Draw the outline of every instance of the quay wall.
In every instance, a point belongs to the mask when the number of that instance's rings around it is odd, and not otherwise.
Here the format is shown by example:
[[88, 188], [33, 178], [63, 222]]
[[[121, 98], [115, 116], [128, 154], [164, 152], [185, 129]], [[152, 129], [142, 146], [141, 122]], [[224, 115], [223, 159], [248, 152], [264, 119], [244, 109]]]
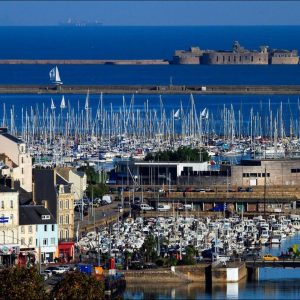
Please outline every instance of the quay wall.
[[271, 64], [299, 64], [299, 59], [298, 55], [297, 57], [279, 57], [273, 56], [275, 57], [271, 57]]
[[143, 270], [120, 270], [124, 275], [127, 282], [132, 283], [134, 282], [139, 283], [155, 283], [159, 282], [163, 280], [164, 283], [181, 282], [205, 282], [206, 280], [210, 280], [210, 264], [203, 264], [199, 265], [183, 266], [178, 266], [166, 269], [166, 268], [155, 269]]

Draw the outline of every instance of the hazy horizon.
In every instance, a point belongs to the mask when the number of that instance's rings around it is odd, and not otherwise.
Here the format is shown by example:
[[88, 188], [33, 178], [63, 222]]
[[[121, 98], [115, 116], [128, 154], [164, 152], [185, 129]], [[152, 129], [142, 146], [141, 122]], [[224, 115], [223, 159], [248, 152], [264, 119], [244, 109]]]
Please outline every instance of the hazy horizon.
[[269, 0], [265, 1], [51, 1], [0, 1], [0, 26], [55, 26], [62, 22], [66, 22], [70, 20], [81, 22], [90, 22], [92, 23], [97, 21], [105, 26], [271, 26], [280, 25], [293, 26], [300, 25], [299, 10], [300, 12], [300, 2], [296, 1], [278, 1]]

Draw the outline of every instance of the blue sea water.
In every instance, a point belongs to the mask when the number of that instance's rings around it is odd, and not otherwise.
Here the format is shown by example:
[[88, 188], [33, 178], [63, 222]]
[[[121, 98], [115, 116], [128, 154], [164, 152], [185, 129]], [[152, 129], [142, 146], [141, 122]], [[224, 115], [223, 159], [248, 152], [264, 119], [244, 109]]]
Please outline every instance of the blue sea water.
[[[0, 38], [1, 42], [0, 59], [15, 59], [19, 58], [28, 59], [158, 59], [171, 59], [175, 49], [186, 49], [191, 46], [198, 46], [203, 49], [225, 49], [230, 50], [234, 41], [237, 40], [248, 49], [259, 49], [259, 45], [268, 45], [273, 48], [284, 49], [300, 49], [300, 26], [250, 26], [234, 27], [230, 26], [196, 27], [125, 27], [102, 26], [94, 27], [0, 27]], [[205, 66], [198, 65], [164, 66], [134, 66], [96, 65], [67, 66], [60, 66], [61, 80], [66, 84], [169, 84], [171, 76], [173, 84], [207, 84], [300, 84], [300, 65], [262, 66]], [[9, 65], [0, 65], [0, 84], [49, 84], [48, 72], [52, 66], [38, 65], [25, 65], [21, 66]]]

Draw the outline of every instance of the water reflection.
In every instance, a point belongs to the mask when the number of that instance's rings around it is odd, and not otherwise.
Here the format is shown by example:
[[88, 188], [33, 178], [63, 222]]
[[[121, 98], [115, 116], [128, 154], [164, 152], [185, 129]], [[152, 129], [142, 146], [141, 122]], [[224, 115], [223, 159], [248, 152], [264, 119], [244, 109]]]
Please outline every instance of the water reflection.
[[[144, 284], [128, 283], [124, 297], [126, 299], [132, 299], [136, 300], [143, 299], [193, 299], [300, 299], [300, 268], [296, 269], [290, 268], [261, 268], [259, 271], [259, 280], [250, 282], [246, 278], [237, 283], [217, 284], [207, 285], [203, 283], [177, 284], [163, 283], [163, 278], [161, 283], [153, 284]], [[280, 246], [264, 247], [263, 252], [279, 256], [281, 252], [285, 252], [288, 248], [294, 244], [300, 244], [300, 234], [296, 234], [294, 237], [288, 237]]]

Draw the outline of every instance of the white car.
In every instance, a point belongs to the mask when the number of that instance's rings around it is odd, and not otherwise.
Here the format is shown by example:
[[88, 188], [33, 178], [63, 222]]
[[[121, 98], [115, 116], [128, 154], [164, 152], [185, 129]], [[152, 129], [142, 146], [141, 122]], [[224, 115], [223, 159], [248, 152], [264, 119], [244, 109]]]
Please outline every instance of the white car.
[[147, 204], [143, 203], [139, 205], [140, 210], [145, 211], [149, 211], [155, 209], [153, 207]]
[[159, 204], [157, 208], [157, 211], [169, 211], [171, 208], [171, 206], [167, 204]]

